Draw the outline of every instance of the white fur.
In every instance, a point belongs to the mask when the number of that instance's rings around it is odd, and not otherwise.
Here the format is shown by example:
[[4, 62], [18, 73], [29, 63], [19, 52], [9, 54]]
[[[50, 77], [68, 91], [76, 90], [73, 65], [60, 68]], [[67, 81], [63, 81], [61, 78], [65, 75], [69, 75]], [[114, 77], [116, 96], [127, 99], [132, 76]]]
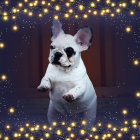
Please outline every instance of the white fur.
[[[85, 112], [84, 119], [90, 120], [94, 120], [96, 117], [96, 105], [97, 99], [95, 91], [93, 86], [87, 74], [86, 69], [82, 60], [81, 55], [81, 49], [79, 45], [76, 41], [76, 39], [77, 35], [73, 36], [72, 35], [64, 34], [64, 32], [59, 29], [60, 33], [57, 32], [57, 37], [56, 34], [53, 38], [53, 41], [51, 45], [55, 46], [57, 48], [53, 50], [50, 50], [50, 54], [49, 58], [50, 64], [49, 64], [44, 77], [42, 79], [41, 83], [38, 87], [38, 89], [44, 88], [49, 90], [50, 102], [48, 112], [48, 118], [49, 122], [51, 122], [57, 120], [56, 116], [57, 117], [56, 113], [58, 112], [63, 115], [68, 114], [75, 114]], [[53, 56], [55, 51], [60, 51], [64, 55], [60, 58], [59, 62], [60, 62], [62, 66], [55, 65], [51, 64]], [[67, 46], [72, 46], [76, 52], [74, 56], [69, 59], [68, 59], [64, 50]], [[70, 103], [66, 101], [63, 97], [64, 95], [68, 95], [68, 94], [72, 95], [74, 97], [74, 101]], [[66, 67], [64, 66], [69, 66], [67, 65], [71, 65], [71, 67]], [[53, 29], [55, 29], [56, 28], [54, 26]]]

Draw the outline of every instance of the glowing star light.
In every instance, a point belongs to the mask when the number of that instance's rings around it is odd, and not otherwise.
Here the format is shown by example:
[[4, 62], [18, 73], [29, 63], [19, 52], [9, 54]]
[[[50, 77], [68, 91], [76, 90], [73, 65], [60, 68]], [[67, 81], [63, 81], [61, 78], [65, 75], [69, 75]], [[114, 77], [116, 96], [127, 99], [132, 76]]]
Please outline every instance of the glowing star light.
[[0, 42], [0, 49], [3, 49], [5, 46], [6, 45], [2, 42]]
[[47, 129], [47, 125], [43, 125], [42, 129], [43, 128], [45, 131]]
[[95, 140], [98, 140], [100, 138], [98, 137], [100, 136], [96, 135], [94, 136]]
[[128, 125], [128, 121], [126, 119], [124, 122], [125, 125]]
[[75, 136], [74, 132], [73, 134], [72, 132], [70, 135], [71, 138], [74, 138]]
[[93, 15], [97, 15], [99, 13], [96, 11], [97, 10], [93, 11]]
[[56, 5], [55, 8], [56, 11], [60, 11], [60, 6], [58, 5]]
[[70, 7], [70, 3], [68, 2], [65, 3], [66, 7]]
[[134, 65], [137, 66], [139, 65], [139, 60], [137, 59], [136, 58], [133, 62]]
[[4, 127], [8, 130], [10, 130], [11, 126], [9, 124]]
[[62, 135], [62, 131], [61, 130], [57, 130], [56, 133], [58, 135]]
[[136, 125], [138, 123], [136, 119], [133, 119], [132, 122], [133, 125]]
[[2, 139], [2, 134], [0, 132], [0, 139]]
[[79, 5], [78, 8], [80, 11], [84, 10], [84, 6], [83, 5]]
[[7, 135], [6, 137], [5, 135], [4, 140], [10, 140], [10, 139]]
[[52, 122], [52, 126], [57, 126], [57, 122]]
[[132, 17], [135, 13], [134, 11], [130, 11], [129, 13]]
[[94, 132], [98, 131], [97, 130], [96, 127], [93, 127], [92, 130]]
[[26, 123], [25, 126], [28, 127], [31, 125], [28, 123]]
[[77, 15], [75, 15], [75, 19], [78, 19], [80, 17]]
[[72, 3], [76, 1], [74, 0], [68, 0]]
[[47, 133], [45, 133], [45, 137], [48, 138], [50, 137], [50, 135], [47, 131]]
[[48, 13], [49, 10], [46, 8], [44, 8], [43, 11], [44, 13]]
[[84, 119], [81, 123], [82, 125], [86, 125], [87, 123]]
[[95, 7], [95, 3], [93, 2], [91, 2], [90, 5], [91, 7]]
[[86, 15], [85, 13], [83, 16], [84, 19], [87, 19], [88, 17], [87, 13]]
[[87, 132], [83, 129], [81, 129], [80, 132], [81, 135], [85, 135], [86, 133]]
[[61, 122], [61, 126], [62, 124], [63, 126], [67, 124], [65, 122]]
[[73, 121], [71, 124], [72, 127], [75, 127], [76, 125], [75, 121], [74, 123]]
[[25, 133], [24, 136], [25, 138], [29, 138], [29, 133]]
[[108, 124], [107, 127], [107, 128], [111, 129], [109, 128], [112, 128], [112, 124]]
[[117, 135], [119, 139], [120, 138], [122, 137], [122, 133], [118, 133]]
[[12, 28], [13, 31], [17, 31], [19, 29], [17, 25], [13, 25]]
[[2, 76], [1, 74], [1, 79], [2, 81], [6, 81], [7, 79], [7, 77], [4, 73]]
[[136, 92], [136, 97], [139, 98], [140, 98], [140, 92]]
[[123, 115], [127, 115], [128, 114], [128, 110], [127, 109], [123, 109], [122, 112]]
[[4, 16], [2, 17], [3, 21], [8, 21], [9, 19], [9, 17], [8, 16]]
[[15, 109], [12, 107], [10, 107], [8, 111], [10, 114], [14, 114], [15, 113]]
[[5, 5], [9, 5], [9, 1], [7, 0], [5, 0], [4, 3]]
[[18, 138], [19, 136], [19, 135], [16, 131], [13, 135], [14, 138]]
[[71, 131], [73, 129], [71, 127], [67, 127], [67, 131]]
[[69, 13], [73, 13], [73, 9], [69, 9]]
[[133, 29], [129, 26], [125, 28], [125, 31], [128, 33], [130, 33], [132, 30]]
[[99, 128], [100, 127], [102, 126], [102, 123], [99, 123], [97, 124]]
[[135, 140], [136, 138], [135, 134], [134, 136], [133, 134], [131, 137], [132, 140]]
[[65, 14], [64, 15], [65, 18], [69, 18], [69, 14], [67, 13]]

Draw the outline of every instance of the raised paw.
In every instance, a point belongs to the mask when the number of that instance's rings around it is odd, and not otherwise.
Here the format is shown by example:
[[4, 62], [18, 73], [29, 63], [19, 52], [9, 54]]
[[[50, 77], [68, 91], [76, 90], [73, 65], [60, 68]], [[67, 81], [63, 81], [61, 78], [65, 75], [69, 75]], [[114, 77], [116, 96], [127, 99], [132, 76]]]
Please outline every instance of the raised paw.
[[64, 94], [63, 97], [66, 101], [71, 103], [72, 102], [75, 100], [73, 96], [74, 95], [68, 94]]
[[39, 85], [37, 88], [37, 90], [41, 92], [45, 92], [51, 89], [49, 88], [51, 87]]

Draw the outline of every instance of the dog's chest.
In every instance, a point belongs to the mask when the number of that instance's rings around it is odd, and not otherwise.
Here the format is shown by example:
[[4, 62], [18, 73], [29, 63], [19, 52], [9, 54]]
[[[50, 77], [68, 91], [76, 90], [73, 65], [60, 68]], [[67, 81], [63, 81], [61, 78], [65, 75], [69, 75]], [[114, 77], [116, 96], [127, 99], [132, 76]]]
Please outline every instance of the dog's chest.
[[52, 94], [55, 94], [55, 96], [59, 96], [63, 94], [68, 92], [70, 89], [74, 88], [75, 84], [74, 82], [70, 81], [60, 81], [55, 79], [53, 82], [53, 80], [51, 81], [52, 87]]

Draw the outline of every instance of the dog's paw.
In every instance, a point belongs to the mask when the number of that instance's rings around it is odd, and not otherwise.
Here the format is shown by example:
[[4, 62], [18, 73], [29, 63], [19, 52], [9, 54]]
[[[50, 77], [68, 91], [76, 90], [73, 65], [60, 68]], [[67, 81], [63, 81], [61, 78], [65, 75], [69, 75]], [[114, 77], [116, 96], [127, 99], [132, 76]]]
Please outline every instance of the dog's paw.
[[63, 97], [66, 101], [71, 103], [72, 102], [76, 99], [72, 96], [74, 95], [68, 94], [64, 94]]
[[45, 92], [50, 90], [50, 87], [41, 85], [40, 84], [37, 88], [37, 90], [41, 92]]

